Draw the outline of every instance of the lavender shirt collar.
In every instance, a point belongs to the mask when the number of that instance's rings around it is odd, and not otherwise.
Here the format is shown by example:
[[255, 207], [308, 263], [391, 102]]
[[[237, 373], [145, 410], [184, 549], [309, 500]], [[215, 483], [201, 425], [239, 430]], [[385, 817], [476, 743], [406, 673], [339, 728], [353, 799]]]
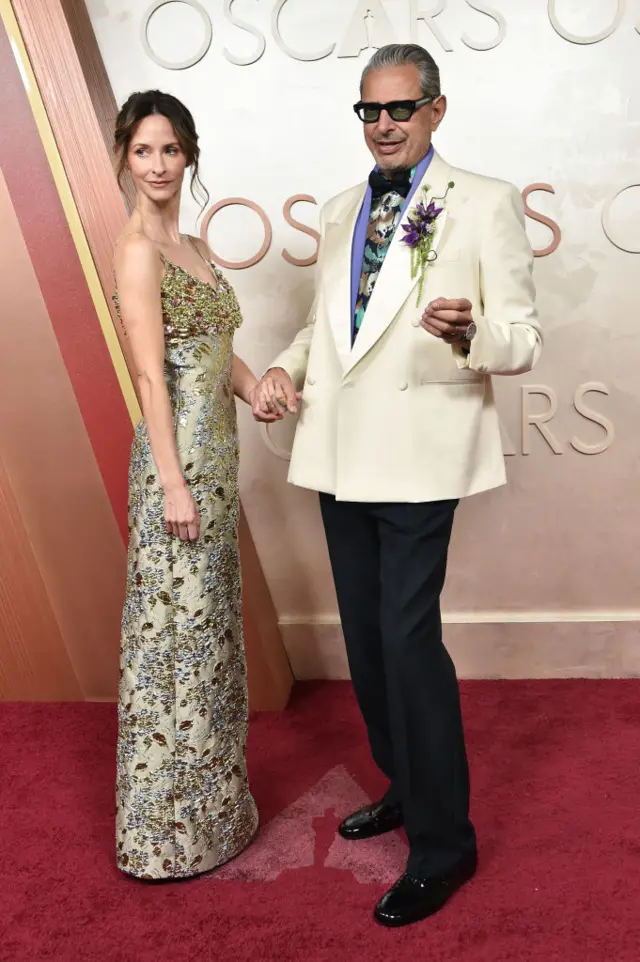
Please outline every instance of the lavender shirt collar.
[[[364, 196], [363, 202], [356, 222], [353, 239], [351, 255], [351, 313], [352, 325], [355, 313], [355, 309], [362, 269], [367, 230], [371, 207], [372, 191], [369, 185]], [[434, 149], [432, 145], [428, 153], [417, 165], [409, 193], [402, 208], [403, 213], [409, 205], [416, 190], [424, 177], [434, 155]]]

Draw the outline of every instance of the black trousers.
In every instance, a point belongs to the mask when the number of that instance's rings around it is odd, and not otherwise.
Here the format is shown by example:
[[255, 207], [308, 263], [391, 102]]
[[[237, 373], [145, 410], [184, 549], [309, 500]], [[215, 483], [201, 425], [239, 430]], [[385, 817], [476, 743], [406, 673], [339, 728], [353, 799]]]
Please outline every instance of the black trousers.
[[367, 728], [374, 760], [390, 782], [387, 800], [401, 803], [410, 849], [407, 871], [420, 878], [435, 877], [452, 869], [464, 857], [476, 852], [475, 832], [469, 818], [469, 777], [455, 667], [442, 641], [440, 597], [445, 578], [448, 549], [457, 500], [412, 504], [338, 502], [332, 495], [319, 495], [353, 684]]

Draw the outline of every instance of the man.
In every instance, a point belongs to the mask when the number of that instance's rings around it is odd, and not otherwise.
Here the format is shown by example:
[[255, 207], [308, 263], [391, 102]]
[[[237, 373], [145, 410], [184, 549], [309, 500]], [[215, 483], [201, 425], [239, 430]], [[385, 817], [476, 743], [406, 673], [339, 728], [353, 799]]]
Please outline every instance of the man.
[[384, 799], [345, 818], [339, 829], [345, 839], [365, 839], [405, 826], [410, 847], [407, 871], [374, 908], [376, 921], [392, 927], [418, 921], [439, 910], [477, 868], [476, 839], [469, 817], [469, 780], [456, 674], [441, 637], [440, 599], [455, 508], [460, 498], [503, 484], [506, 476], [490, 375], [515, 375], [532, 369], [541, 351], [541, 334], [534, 305], [531, 248], [526, 237], [522, 197], [512, 185], [449, 167], [432, 148], [431, 139], [447, 111], [436, 64], [425, 50], [416, 45], [391, 45], [377, 51], [363, 73], [360, 103], [354, 106], [376, 165], [368, 181], [333, 198], [322, 208], [317, 294], [307, 325], [267, 372], [252, 396], [254, 417], [269, 422], [301, 408], [291, 460], [289, 481], [318, 491], [354, 688], [365, 720], [374, 759], [390, 782]]

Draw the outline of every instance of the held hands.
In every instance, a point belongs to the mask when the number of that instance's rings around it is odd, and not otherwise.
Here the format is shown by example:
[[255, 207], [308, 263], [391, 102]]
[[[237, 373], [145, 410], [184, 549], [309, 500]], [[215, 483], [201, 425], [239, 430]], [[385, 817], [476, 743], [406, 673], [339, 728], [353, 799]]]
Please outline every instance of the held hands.
[[[283, 419], [286, 413], [296, 414], [297, 410], [297, 403], [302, 397], [301, 392], [296, 392], [290, 377], [283, 368], [270, 368], [259, 382], [248, 395], [254, 418], [259, 422], [270, 423]], [[473, 321], [471, 302], [467, 299], [449, 299], [439, 298], [428, 305], [422, 316], [421, 325], [426, 331], [450, 344], [466, 342], [466, 333]]]
[[165, 524], [167, 532], [178, 537], [183, 541], [195, 542], [199, 538], [200, 528], [200, 516], [198, 507], [187, 485], [184, 483], [165, 488], [164, 496], [165, 516]]
[[267, 371], [262, 379], [250, 393], [250, 401], [254, 418], [259, 422], [270, 423], [283, 419], [286, 413], [296, 414], [297, 410], [297, 403], [302, 397], [301, 392], [296, 392], [290, 377], [283, 368], [272, 368]]
[[449, 299], [439, 298], [429, 303], [422, 316], [421, 325], [426, 331], [450, 344], [466, 342], [466, 332], [472, 322], [472, 305], [468, 299]]

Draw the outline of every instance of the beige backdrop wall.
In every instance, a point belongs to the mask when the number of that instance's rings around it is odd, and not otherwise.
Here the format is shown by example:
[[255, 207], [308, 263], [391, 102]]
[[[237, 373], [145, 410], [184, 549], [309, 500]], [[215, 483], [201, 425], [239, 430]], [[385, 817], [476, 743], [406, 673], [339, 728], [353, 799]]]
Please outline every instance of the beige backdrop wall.
[[[245, 319], [236, 347], [256, 370], [262, 370], [302, 324], [312, 297], [316, 243], [312, 231], [317, 225], [319, 203], [366, 176], [371, 164], [351, 105], [357, 100], [359, 75], [373, 47], [392, 40], [418, 39], [438, 60], [450, 108], [435, 145], [450, 163], [510, 180], [524, 192], [530, 208], [528, 231], [537, 253], [535, 274], [547, 337], [544, 358], [534, 373], [498, 384], [510, 483], [508, 488], [468, 500], [459, 510], [444, 601], [447, 640], [462, 676], [628, 675], [640, 672], [639, 446], [637, 430], [640, 280], [640, 9], [624, 0], [494, 0], [490, 5], [476, 0], [171, 0], [88, 0], [88, 8], [118, 102], [134, 90], [157, 86], [178, 95], [193, 110], [201, 135], [203, 177], [214, 203], [234, 198], [243, 201], [218, 208], [208, 220], [208, 240], [241, 298]], [[347, 669], [330, 572], [315, 496], [285, 484], [292, 424], [263, 434], [244, 411], [241, 417], [243, 499], [297, 676], [347, 677]], [[196, 204], [185, 195], [183, 229], [198, 232]]]

